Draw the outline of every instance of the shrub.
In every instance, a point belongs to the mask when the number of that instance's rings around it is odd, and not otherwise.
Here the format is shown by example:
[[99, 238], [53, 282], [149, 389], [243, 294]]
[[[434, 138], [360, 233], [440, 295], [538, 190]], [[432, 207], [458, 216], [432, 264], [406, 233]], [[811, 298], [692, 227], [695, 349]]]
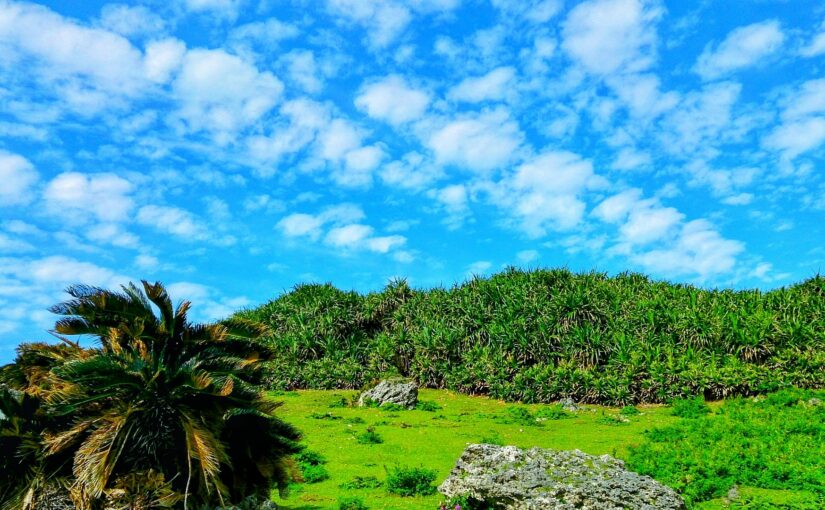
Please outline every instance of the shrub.
[[675, 416], [691, 419], [698, 418], [710, 413], [711, 411], [702, 397], [694, 397], [696, 398], [684, 399], [678, 398], [673, 400], [671, 413]]
[[379, 444], [383, 443], [383, 438], [375, 431], [373, 427], [368, 427], [365, 432], [357, 436], [357, 442], [361, 444]]
[[443, 408], [437, 403], [432, 401], [419, 401], [416, 406], [417, 411], [418, 410], [430, 412], [435, 412]]
[[343, 489], [355, 490], [358, 489], [369, 489], [381, 487], [384, 484], [374, 476], [355, 476], [351, 481], [340, 484], [339, 487]]
[[640, 410], [633, 406], [624, 406], [620, 411], [620, 415], [625, 416], [636, 416], [640, 414]]
[[623, 405], [647, 402], [665, 403], [677, 398], [703, 395], [709, 400], [771, 392], [787, 386], [825, 387], [825, 350], [820, 332], [825, 330], [825, 277], [818, 275], [796, 285], [765, 292], [758, 290], [711, 290], [653, 280], [640, 274], [573, 273], [565, 269], [520, 270], [513, 268], [487, 278], [474, 278], [449, 288], [414, 290], [401, 280], [366, 295], [338, 290], [330, 285], [302, 285], [257, 308], [239, 312], [236, 316], [265, 323], [273, 331], [268, 339], [278, 356], [268, 367], [268, 380], [273, 388], [359, 388], [384, 373], [394, 371], [423, 385], [527, 403], [550, 403], [567, 396], [578, 402]]
[[629, 451], [628, 467], [634, 471], [651, 476], [679, 491], [690, 505], [723, 496], [735, 485], [769, 489], [789, 489], [810, 491], [825, 500], [825, 424], [825, 405], [809, 406], [810, 399], [825, 400], [824, 391], [785, 390], [758, 400], [739, 398], [726, 401], [715, 415], [704, 414], [668, 427], [654, 429], [646, 435], [645, 442]]
[[507, 407], [504, 416], [499, 419], [504, 423], [510, 423], [531, 426], [538, 426], [542, 424], [536, 420], [536, 416], [526, 408], [522, 407]]
[[535, 414], [536, 419], [540, 421], [549, 420], [557, 420], [562, 419], [571, 418], [573, 415], [565, 411], [562, 406], [557, 404], [540, 408]]
[[326, 459], [318, 453], [310, 450], [304, 450], [295, 456], [301, 471], [302, 478], [305, 483], [316, 483], [329, 479], [329, 473], [323, 465], [326, 463]]
[[301, 464], [301, 473], [304, 482], [310, 484], [321, 482], [329, 479], [329, 473], [323, 465], [311, 465]]
[[387, 472], [386, 486], [389, 493], [405, 496], [418, 496], [429, 495], [435, 492], [436, 488], [432, 485], [436, 478], [437, 474], [435, 470], [428, 469], [421, 467], [401, 467], [395, 466]]
[[368, 510], [368, 508], [364, 502], [362, 498], [352, 496], [348, 497], [342, 497], [338, 499], [338, 510]]
[[500, 446], [504, 446], [504, 441], [500, 435], [496, 433], [492, 433], [481, 438], [479, 442], [483, 444], [488, 444]]

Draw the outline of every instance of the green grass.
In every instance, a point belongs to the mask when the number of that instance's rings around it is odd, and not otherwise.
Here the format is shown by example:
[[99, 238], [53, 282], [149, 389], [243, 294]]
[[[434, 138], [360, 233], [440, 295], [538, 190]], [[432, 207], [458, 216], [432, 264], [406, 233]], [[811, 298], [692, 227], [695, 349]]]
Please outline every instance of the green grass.
[[[437, 411], [414, 410], [393, 411], [377, 408], [340, 407], [335, 403], [350, 399], [356, 392], [310, 390], [281, 393], [276, 397], [284, 403], [278, 415], [304, 432], [308, 453], [302, 460], [322, 463], [330, 478], [315, 483], [294, 486], [290, 498], [279, 502], [287, 510], [338, 509], [338, 502], [359, 497], [369, 508], [393, 510], [435, 509], [442, 498], [438, 493], [422, 496], [402, 496], [391, 493], [387, 477], [406, 468], [435, 471], [434, 487], [446, 478], [467, 444], [485, 442], [523, 447], [537, 446], [563, 450], [578, 449], [594, 455], [608, 454], [627, 461], [629, 468], [650, 475], [683, 493], [694, 510], [748, 509], [825, 509], [825, 404], [813, 405], [811, 399], [825, 400], [824, 391], [789, 390], [761, 397], [732, 399], [724, 402], [677, 402], [676, 409], [692, 409], [679, 418], [670, 405], [641, 405], [631, 408], [590, 406], [578, 413], [562, 413], [558, 406], [513, 404], [441, 390], [422, 389], [421, 400], [440, 406]], [[370, 428], [383, 439], [383, 444], [361, 443], [358, 437]], [[724, 497], [735, 483], [740, 498], [728, 503]], [[338, 419], [317, 419], [329, 410]]]
[[[277, 503], [290, 510], [336, 509], [340, 498], [361, 498], [369, 508], [392, 510], [435, 509], [442, 498], [437, 492], [427, 496], [404, 497], [388, 493], [386, 485], [387, 473], [398, 467], [430, 469], [436, 471], [435, 486], [445, 479], [467, 444], [489, 439], [523, 447], [538, 446], [559, 449], [578, 449], [593, 454], [610, 454], [622, 458], [627, 456], [629, 446], [640, 444], [644, 430], [679, 422], [665, 406], [638, 406], [643, 414], [629, 417], [630, 422], [619, 427], [598, 422], [605, 416], [619, 416], [619, 408], [593, 408], [599, 410], [561, 416], [555, 405], [514, 405], [483, 397], [473, 397], [447, 391], [420, 390], [420, 400], [441, 406], [438, 410], [388, 411], [376, 408], [336, 407], [337, 403], [356, 394], [351, 391], [321, 391], [313, 390], [279, 393], [277, 399], [285, 402], [278, 415], [303, 431], [308, 449], [323, 456], [329, 478], [316, 483], [293, 486], [290, 497]], [[385, 441], [380, 444], [361, 444], [357, 438], [371, 426]], [[330, 412], [341, 419], [319, 419], [312, 417]]]

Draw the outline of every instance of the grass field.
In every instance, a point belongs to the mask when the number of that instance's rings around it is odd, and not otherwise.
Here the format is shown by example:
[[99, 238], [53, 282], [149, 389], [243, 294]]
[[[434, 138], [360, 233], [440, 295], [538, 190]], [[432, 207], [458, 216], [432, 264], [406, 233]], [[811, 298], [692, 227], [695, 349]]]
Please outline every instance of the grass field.
[[[290, 510], [335, 509], [341, 497], [360, 497], [370, 509], [436, 509], [442, 497], [435, 492], [427, 496], [403, 497], [389, 494], [383, 486], [358, 488], [346, 487], [359, 477], [376, 485], [386, 479], [386, 470], [397, 466], [429, 468], [438, 472], [434, 485], [445, 479], [467, 443], [492, 441], [524, 447], [538, 446], [556, 449], [578, 449], [591, 454], [609, 454], [621, 459], [628, 459], [631, 447], [645, 442], [645, 432], [655, 428], [679, 424], [687, 419], [673, 416], [671, 407], [660, 405], [638, 406], [638, 415], [612, 407], [584, 406], [585, 410], [564, 418], [536, 421], [534, 417], [557, 412], [557, 406], [511, 404], [483, 397], [474, 397], [442, 390], [420, 390], [420, 400], [435, 410], [393, 410], [348, 407], [342, 404], [358, 394], [353, 391], [334, 391], [308, 390], [275, 394], [284, 404], [278, 415], [303, 431], [308, 449], [322, 455], [329, 478], [319, 482], [295, 485], [286, 500], [278, 500], [279, 505]], [[739, 502], [730, 507], [720, 498], [692, 506], [704, 510], [727, 508], [774, 508], [816, 509], [824, 501], [815, 494], [804, 490], [771, 490], [739, 487]], [[359, 437], [370, 427], [383, 442], [376, 444], [359, 442]], [[723, 403], [710, 403], [711, 408], [716, 414]]]
[[[444, 479], [467, 444], [497, 438], [504, 443], [522, 447], [539, 446], [558, 449], [578, 449], [593, 454], [610, 454], [622, 458], [628, 454], [628, 446], [640, 443], [644, 430], [678, 421], [665, 406], [639, 406], [641, 414], [629, 417], [626, 424], [613, 423], [611, 418], [619, 416], [619, 409], [592, 406], [572, 417], [529, 424], [519, 422], [510, 409], [525, 408], [534, 413], [550, 406], [534, 405], [514, 405], [482, 397], [472, 397], [447, 391], [421, 390], [420, 401], [437, 403], [441, 410], [388, 411], [379, 409], [340, 407], [341, 401], [357, 394], [350, 391], [308, 391], [280, 393], [277, 398], [285, 403], [278, 414], [303, 431], [308, 448], [324, 456], [330, 477], [324, 481], [296, 486], [286, 501], [278, 501], [287, 509], [300, 510], [336, 508], [338, 498], [344, 496], [361, 496], [371, 509], [415, 509], [436, 508], [440, 500], [439, 494], [422, 497], [401, 497], [388, 494], [384, 488], [345, 489], [339, 486], [352, 481], [355, 476], [374, 477], [382, 481], [386, 478], [385, 468], [396, 466], [422, 466], [438, 471], [437, 484]], [[356, 437], [372, 426], [383, 440], [382, 444], [360, 444]]]

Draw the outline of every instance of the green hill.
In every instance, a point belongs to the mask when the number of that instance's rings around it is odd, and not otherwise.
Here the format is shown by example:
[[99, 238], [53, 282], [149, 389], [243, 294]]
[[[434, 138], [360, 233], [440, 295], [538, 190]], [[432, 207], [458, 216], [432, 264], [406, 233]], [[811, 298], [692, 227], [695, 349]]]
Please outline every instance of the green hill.
[[411, 289], [404, 280], [393, 282], [380, 292], [364, 294], [339, 290], [330, 285], [304, 284], [259, 307], [241, 311], [236, 315], [266, 323], [274, 333], [269, 339], [279, 354], [269, 366], [269, 383], [273, 389], [318, 388], [357, 388], [390, 372], [412, 378], [425, 386], [526, 402], [550, 402], [567, 396], [581, 402], [611, 404], [667, 402], [679, 396], [702, 395], [709, 399], [760, 393], [790, 387], [825, 388], [825, 278], [818, 275], [796, 285], [764, 292], [757, 290], [710, 290], [653, 280], [641, 274], [625, 273], [610, 277], [602, 273], [577, 274], [562, 269], [526, 271], [512, 268], [488, 278], [476, 278], [451, 288]]

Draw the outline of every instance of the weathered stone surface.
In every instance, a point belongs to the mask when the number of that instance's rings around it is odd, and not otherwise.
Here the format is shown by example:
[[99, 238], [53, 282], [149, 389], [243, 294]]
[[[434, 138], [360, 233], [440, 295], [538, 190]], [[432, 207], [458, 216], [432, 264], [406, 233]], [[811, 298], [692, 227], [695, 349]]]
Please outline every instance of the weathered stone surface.
[[501, 446], [485, 444], [471, 444], [466, 448], [450, 475], [439, 487], [439, 491], [447, 497], [461, 496], [505, 510], [573, 509], [600, 510], [636, 509], [641, 510], [680, 510], [685, 508], [684, 502], [676, 492], [648, 477], [626, 470], [623, 462], [609, 456], [592, 456], [579, 451], [559, 451], [537, 448], [523, 450], [513, 446]]
[[574, 413], [585, 410], [575, 402], [572, 398], [567, 397], [559, 401], [559, 405], [561, 405], [563, 410], [568, 412], [572, 412]]
[[371, 401], [376, 403], [380, 406], [390, 403], [395, 404], [410, 409], [415, 408], [418, 400], [418, 387], [415, 382], [410, 382], [402, 380], [383, 380], [376, 386], [360, 395], [358, 402], [360, 407], [366, 405]]

